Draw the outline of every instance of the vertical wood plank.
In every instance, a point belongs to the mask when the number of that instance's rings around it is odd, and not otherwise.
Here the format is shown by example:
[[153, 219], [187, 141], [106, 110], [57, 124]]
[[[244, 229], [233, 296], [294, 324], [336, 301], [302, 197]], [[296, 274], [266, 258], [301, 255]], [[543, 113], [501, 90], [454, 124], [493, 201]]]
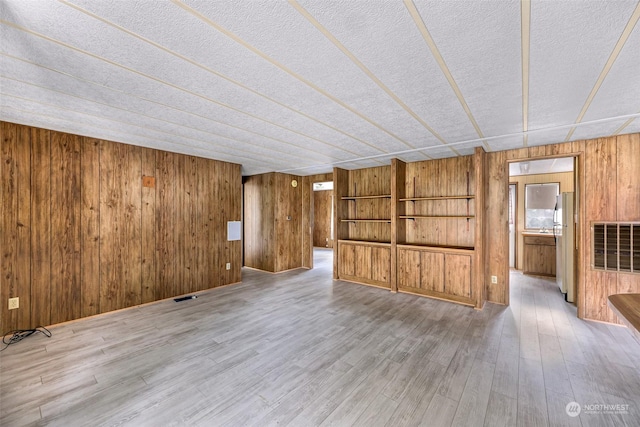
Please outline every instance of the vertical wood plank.
[[[184, 222], [185, 245], [184, 250], [185, 255], [184, 262], [184, 270], [183, 293], [189, 293], [198, 290], [197, 281], [197, 271], [199, 267], [206, 268], [205, 265], [199, 266], [196, 261], [197, 257], [196, 250], [197, 240], [196, 236], [197, 230], [197, 222], [196, 207], [198, 203], [198, 194], [196, 190], [196, 181], [198, 172], [196, 158], [193, 156], [184, 156], [184, 163], [185, 167], [184, 176], [184, 201], [183, 205], [186, 211], [183, 216]], [[226, 226], [223, 233], [222, 240], [226, 235]]]
[[636, 221], [640, 219], [640, 180], [638, 176], [640, 172], [640, 134], [635, 134], [621, 135], [616, 138], [617, 145], [616, 149], [617, 171], [616, 175], [617, 219], [619, 221]]
[[198, 266], [197, 273], [197, 290], [203, 290], [212, 287], [211, 282], [211, 274], [212, 269], [206, 267], [209, 261], [209, 252], [207, 249], [210, 239], [210, 233], [212, 217], [214, 213], [209, 210], [213, 193], [210, 190], [210, 169], [208, 159], [199, 158], [196, 160], [198, 172], [196, 186], [196, 191], [198, 195], [196, 209], [197, 222], [196, 251], [196, 262]]
[[[508, 304], [508, 224], [508, 183], [507, 152], [493, 152], [486, 154], [487, 169], [486, 173], [487, 189], [485, 214], [487, 218], [486, 236], [484, 240], [485, 262], [485, 268], [486, 297], [487, 301], [503, 304]], [[492, 275], [497, 276], [498, 284], [492, 284], [487, 278]]]
[[15, 161], [16, 171], [17, 207], [16, 238], [16, 257], [15, 284], [16, 296], [20, 298], [20, 308], [15, 310], [17, 325], [18, 329], [25, 329], [30, 327], [31, 317], [31, 222], [31, 153], [30, 130], [25, 126], [17, 126], [17, 141]]
[[[236, 283], [241, 281], [241, 260], [240, 256], [241, 248], [241, 241], [227, 241], [226, 236], [227, 221], [237, 221], [241, 220], [241, 206], [240, 199], [242, 192], [241, 176], [240, 165], [235, 164], [218, 162], [212, 163], [219, 163], [222, 173], [216, 177], [221, 183], [220, 192], [221, 196], [220, 205], [225, 207], [224, 214], [221, 218], [220, 230], [222, 231], [218, 238], [221, 244], [220, 249], [221, 253], [220, 257], [221, 261], [220, 268], [222, 272], [222, 284]], [[226, 262], [231, 263], [231, 270], [226, 270]]]
[[587, 251], [586, 236], [589, 232], [589, 226], [586, 220], [585, 193], [585, 145], [584, 141], [573, 141], [571, 145], [573, 153], [579, 153], [574, 164], [576, 168], [574, 186], [576, 205], [574, 209], [578, 213], [576, 233], [577, 250], [575, 260], [576, 286], [577, 296], [576, 294], [577, 313], [579, 318], [585, 318], [585, 313], [586, 276], [589, 263], [588, 259], [589, 255]]
[[[18, 125], [2, 122], [0, 130], [2, 158], [0, 160], [0, 183], [2, 187], [0, 193], [0, 246], [1, 254], [0, 298], [2, 302], [14, 297], [19, 297], [15, 279], [17, 266], [16, 242], [17, 238], [17, 207], [18, 203], [17, 192], [17, 172], [16, 162], [18, 138]], [[18, 328], [17, 310], [8, 310], [8, 306], [3, 303], [0, 307], [0, 312], [2, 316], [0, 320], [0, 329], [3, 334]]]
[[[617, 217], [616, 191], [617, 177], [617, 159], [615, 138], [602, 138], [600, 139], [587, 141], [585, 148], [585, 205], [587, 221], [615, 221]], [[616, 275], [594, 271], [588, 268], [585, 275], [585, 316], [591, 319], [605, 321], [615, 321], [615, 317], [607, 304], [606, 299], [609, 294], [615, 292], [616, 287]], [[591, 232], [586, 234], [585, 256], [590, 260], [591, 256]]]
[[31, 224], [31, 291], [32, 295], [31, 302], [31, 327], [41, 325], [45, 326], [51, 324], [51, 178], [51, 154], [50, 131], [31, 127], [31, 207], [32, 211]]
[[398, 159], [392, 159], [391, 166], [391, 236], [390, 261], [390, 288], [392, 292], [397, 292], [398, 288], [397, 277], [398, 277], [397, 254], [397, 246], [398, 242], [403, 243], [406, 238], [406, 219], [398, 219], [399, 213], [402, 209], [400, 205], [399, 199], [405, 197], [406, 191], [405, 183], [406, 177], [406, 163]]
[[[156, 226], [155, 222], [156, 218], [156, 184], [152, 187], [142, 187], [141, 192], [141, 302], [144, 303], [150, 302], [155, 300], [157, 283], [156, 274]], [[142, 160], [142, 175], [156, 178], [156, 150], [146, 148], [142, 148], [141, 156]], [[157, 178], [153, 181], [157, 184]]]
[[[475, 198], [474, 202], [475, 226], [473, 238], [475, 251], [473, 261], [475, 267], [472, 280], [473, 286], [473, 293], [472, 297], [476, 303], [476, 308], [482, 307], [486, 299], [485, 288], [486, 290], [485, 280], [486, 276], [485, 271], [485, 259], [483, 242], [486, 235], [486, 222], [484, 214], [486, 210], [485, 199], [486, 195], [485, 190], [486, 173], [485, 158], [485, 151], [479, 146], [475, 151], [473, 159], [474, 163], [474, 177]], [[505, 304], [509, 305], [509, 293], [505, 291], [506, 297]], [[509, 287], [509, 283], [505, 284], [507, 290]]]
[[172, 221], [174, 225], [172, 229], [175, 246], [173, 250], [173, 267], [175, 274], [175, 280], [173, 289], [170, 295], [181, 295], [188, 292], [185, 282], [185, 273], [187, 266], [185, 265], [187, 224], [188, 218], [185, 218], [186, 209], [185, 209], [185, 162], [186, 156], [181, 154], [173, 154], [174, 162], [174, 174], [172, 183], [174, 191], [174, 199], [175, 207], [173, 211]]
[[100, 275], [100, 305], [101, 313], [141, 304], [141, 199], [142, 176], [141, 169], [141, 148], [127, 145], [100, 141], [100, 192], [101, 196], [100, 217], [100, 258], [101, 262]]
[[80, 235], [81, 241], [81, 281], [82, 303], [82, 318], [100, 313], [100, 154], [99, 140], [85, 137], [81, 142], [81, 205], [80, 209], [81, 221], [81, 231]]
[[80, 266], [80, 239], [81, 225], [80, 208], [81, 204], [80, 171], [80, 137], [59, 132], [51, 132], [51, 165], [52, 169], [51, 178], [51, 237], [52, 241], [51, 268], [51, 320], [53, 324], [79, 318], [82, 314], [81, 306], [82, 296]]
[[157, 201], [156, 220], [157, 232], [156, 236], [157, 242], [157, 275], [158, 281], [156, 291], [156, 299], [161, 299], [176, 295], [175, 291], [174, 254], [175, 249], [174, 234], [174, 229], [175, 225], [174, 218], [175, 199], [174, 198], [174, 177], [175, 173], [174, 162], [175, 156], [171, 153], [158, 151], [157, 156], [157, 177], [156, 181], [157, 189]]
[[349, 183], [349, 175], [347, 170], [338, 168], [334, 168], [333, 172], [334, 188], [334, 198], [333, 203], [335, 235], [333, 277], [335, 279], [340, 279], [339, 260], [339, 244], [338, 240], [349, 238], [349, 229], [346, 223], [341, 222], [341, 219], [348, 218], [348, 202], [340, 199], [348, 195]]
[[[318, 213], [316, 207], [317, 200], [313, 190], [313, 183], [308, 176], [302, 178], [302, 243], [302, 267], [311, 269], [313, 266], [313, 248], [321, 238], [316, 232], [320, 230], [315, 221]], [[324, 204], [325, 208], [322, 212], [322, 218], [324, 222], [329, 224], [329, 233], [327, 236], [327, 245], [329, 244], [330, 230], [330, 209], [327, 209], [327, 203], [331, 203], [331, 195], [332, 191], [327, 191], [329, 194], [328, 201], [326, 201], [327, 197], [324, 198], [325, 202]]]

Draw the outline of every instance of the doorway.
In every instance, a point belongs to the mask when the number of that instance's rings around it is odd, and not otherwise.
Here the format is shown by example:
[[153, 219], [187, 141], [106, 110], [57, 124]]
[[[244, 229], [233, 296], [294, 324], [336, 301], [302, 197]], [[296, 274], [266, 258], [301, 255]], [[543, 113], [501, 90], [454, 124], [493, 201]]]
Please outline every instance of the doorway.
[[[564, 278], [569, 273], [573, 279], [575, 275], [575, 266], [572, 260], [560, 259], [557, 256], [565, 251], [559, 244], [564, 242], [557, 233], [561, 227], [557, 227], [558, 215], [558, 201], [570, 199], [572, 204], [577, 203], [578, 187], [576, 177], [576, 156], [551, 158], [533, 159], [509, 163], [509, 207], [509, 267], [521, 274], [546, 277], [557, 282], [561, 291]], [[575, 230], [576, 217], [569, 219], [571, 231]], [[572, 288], [572, 294], [576, 292]], [[566, 294], [567, 290], [561, 292]]]
[[516, 249], [516, 224], [517, 208], [516, 210], [517, 202], [517, 183], [509, 183], [509, 192], [508, 201], [509, 205], [508, 209], [509, 215], [509, 269], [515, 269]]
[[334, 240], [334, 214], [333, 216], [334, 202], [333, 181], [323, 181], [321, 182], [314, 182], [312, 195], [313, 199], [312, 232], [312, 241], [314, 261], [319, 257], [325, 258], [333, 254]]

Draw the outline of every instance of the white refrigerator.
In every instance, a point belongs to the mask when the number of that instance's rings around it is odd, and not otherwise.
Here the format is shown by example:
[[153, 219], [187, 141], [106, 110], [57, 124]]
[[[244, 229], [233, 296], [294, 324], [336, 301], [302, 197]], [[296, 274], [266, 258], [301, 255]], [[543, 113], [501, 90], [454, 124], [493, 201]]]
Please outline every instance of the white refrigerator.
[[570, 302], [574, 302], [576, 296], [574, 274], [574, 192], [566, 192], [558, 195], [554, 215], [554, 235], [556, 242], [556, 280], [561, 292], [565, 295], [565, 299]]

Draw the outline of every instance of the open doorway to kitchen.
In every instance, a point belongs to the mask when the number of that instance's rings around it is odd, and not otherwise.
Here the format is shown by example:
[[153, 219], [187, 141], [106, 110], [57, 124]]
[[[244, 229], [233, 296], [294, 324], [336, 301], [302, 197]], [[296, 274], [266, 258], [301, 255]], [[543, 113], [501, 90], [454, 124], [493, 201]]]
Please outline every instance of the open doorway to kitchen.
[[575, 301], [575, 230], [576, 222], [573, 208], [576, 202], [575, 157], [559, 157], [515, 162], [509, 164], [509, 239], [509, 266], [524, 275], [548, 277], [556, 281], [559, 291], [571, 302]]

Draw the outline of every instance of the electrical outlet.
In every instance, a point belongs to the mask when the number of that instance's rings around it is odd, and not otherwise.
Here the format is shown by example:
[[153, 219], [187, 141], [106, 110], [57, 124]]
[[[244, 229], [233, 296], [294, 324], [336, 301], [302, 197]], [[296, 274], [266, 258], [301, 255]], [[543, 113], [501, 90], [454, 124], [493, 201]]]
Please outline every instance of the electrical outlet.
[[16, 298], [9, 298], [8, 303], [8, 309], [10, 310], [19, 308], [19, 297], [14, 297]]
[[491, 282], [492, 284], [496, 284], [498, 283], [497, 276], [491, 276]]
[[231, 268], [231, 263], [226, 263], [226, 270], [230, 270]]

